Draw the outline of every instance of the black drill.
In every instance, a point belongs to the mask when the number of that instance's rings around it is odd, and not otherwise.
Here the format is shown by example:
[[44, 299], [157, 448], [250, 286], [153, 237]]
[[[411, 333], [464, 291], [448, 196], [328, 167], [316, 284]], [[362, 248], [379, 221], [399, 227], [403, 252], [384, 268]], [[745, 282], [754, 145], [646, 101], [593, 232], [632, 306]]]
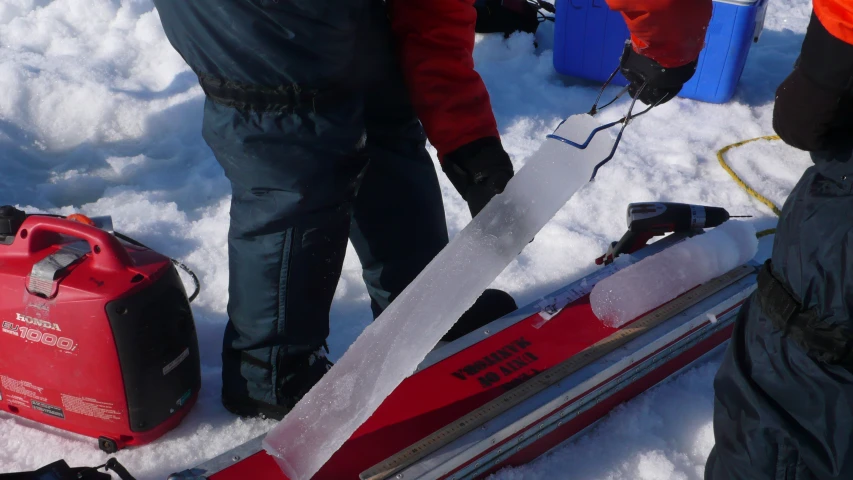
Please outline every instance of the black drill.
[[596, 264], [609, 264], [619, 255], [623, 253], [631, 253], [643, 247], [652, 237], [664, 235], [671, 232], [694, 232], [704, 228], [716, 227], [731, 218], [741, 218], [737, 216], [732, 216], [724, 208], [675, 203], [655, 202], [653, 203], [635, 203], [629, 204], [627, 211], [628, 232], [617, 242], [613, 242], [607, 253], [596, 260]]

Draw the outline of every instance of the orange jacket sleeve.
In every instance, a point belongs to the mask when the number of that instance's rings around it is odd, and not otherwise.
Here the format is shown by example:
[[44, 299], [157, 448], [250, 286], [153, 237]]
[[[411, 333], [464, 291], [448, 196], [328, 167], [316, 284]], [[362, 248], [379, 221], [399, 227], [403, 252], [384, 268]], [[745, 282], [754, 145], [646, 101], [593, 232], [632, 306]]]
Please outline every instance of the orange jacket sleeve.
[[499, 136], [488, 93], [482, 80], [474, 68], [472, 55], [475, 37], [474, 27], [477, 17], [474, 0], [388, 0], [389, 14], [404, 74], [413, 104], [430, 141], [436, 147], [440, 160], [447, 154], [468, 143], [481, 138]]
[[612, 10], [621, 12], [630, 30], [635, 51], [656, 61], [665, 67], [679, 67], [697, 59], [703, 47], [707, 29], [712, 13], [712, 0], [606, 0]]
[[813, 4], [814, 12], [826, 30], [835, 37], [849, 44], [853, 44], [853, 1], [847, 0], [814, 0]]

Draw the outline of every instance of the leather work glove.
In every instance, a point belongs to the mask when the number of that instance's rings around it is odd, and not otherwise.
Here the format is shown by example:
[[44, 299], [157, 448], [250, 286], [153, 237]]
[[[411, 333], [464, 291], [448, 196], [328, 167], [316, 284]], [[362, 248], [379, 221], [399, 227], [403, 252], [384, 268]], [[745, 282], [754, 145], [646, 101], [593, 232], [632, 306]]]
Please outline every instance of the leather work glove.
[[[659, 105], [667, 102], [676, 96], [681, 90], [684, 84], [692, 78], [697, 68], [698, 59], [683, 66], [668, 68], [664, 67], [654, 60], [639, 53], [634, 50], [630, 41], [627, 41], [620, 62], [620, 70], [622, 74], [629, 82], [629, 94], [648, 105]], [[646, 85], [638, 98], [637, 95], [644, 83]]]
[[446, 155], [442, 164], [442, 169], [455, 188], [468, 204], [472, 217], [476, 216], [495, 195], [502, 193], [507, 184], [514, 174], [513, 166], [508, 155], [504, 150], [499, 139], [495, 137], [485, 137], [474, 141]]
[[825, 29], [816, 16], [812, 15], [800, 56], [792, 72], [777, 89], [773, 117], [773, 128], [784, 142], [798, 149], [809, 151], [822, 151], [829, 150], [843, 142], [848, 142], [853, 135], [853, 129], [849, 122], [849, 101], [853, 87], [853, 46], [833, 36]]

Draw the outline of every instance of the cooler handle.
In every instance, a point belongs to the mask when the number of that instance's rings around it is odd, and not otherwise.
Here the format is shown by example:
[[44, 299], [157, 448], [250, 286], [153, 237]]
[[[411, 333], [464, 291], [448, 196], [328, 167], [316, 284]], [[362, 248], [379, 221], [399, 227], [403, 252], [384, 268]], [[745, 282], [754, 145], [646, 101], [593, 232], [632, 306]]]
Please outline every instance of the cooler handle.
[[754, 30], [753, 37], [753, 42], [756, 43], [758, 42], [763, 31], [765, 23], [769, 0], [759, 0], [758, 12], [756, 14], [756, 26]]
[[34, 215], [28, 218], [20, 228], [18, 234], [19, 241], [24, 241], [24, 248], [29, 254], [33, 254], [54, 244], [49, 234], [54, 233], [62, 234], [85, 240], [89, 245], [94, 269], [107, 272], [119, 272], [124, 271], [133, 266], [132, 260], [117, 238], [105, 231], [95, 227], [72, 221], [59, 218]]

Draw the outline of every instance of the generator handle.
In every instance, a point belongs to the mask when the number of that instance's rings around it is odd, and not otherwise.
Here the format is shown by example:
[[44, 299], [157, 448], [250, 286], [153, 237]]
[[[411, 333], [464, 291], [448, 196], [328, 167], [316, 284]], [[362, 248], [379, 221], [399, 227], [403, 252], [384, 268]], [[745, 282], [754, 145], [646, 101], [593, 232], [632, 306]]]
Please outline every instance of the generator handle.
[[22, 248], [30, 254], [49, 247], [56, 242], [49, 233], [58, 233], [85, 240], [89, 245], [91, 253], [93, 269], [111, 272], [125, 271], [133, 266], [132, 260], [117, 238], [107, 232], [96, 227], [73, 221], [60, 218], [34, 215], [28, 218], [21, 226], [18, 232], [18, 239], [23, 243]]

